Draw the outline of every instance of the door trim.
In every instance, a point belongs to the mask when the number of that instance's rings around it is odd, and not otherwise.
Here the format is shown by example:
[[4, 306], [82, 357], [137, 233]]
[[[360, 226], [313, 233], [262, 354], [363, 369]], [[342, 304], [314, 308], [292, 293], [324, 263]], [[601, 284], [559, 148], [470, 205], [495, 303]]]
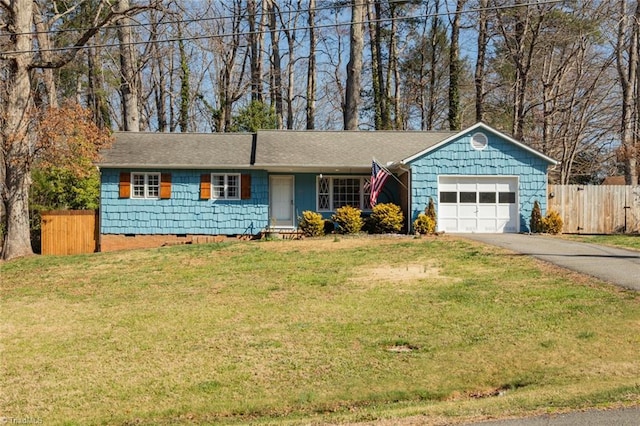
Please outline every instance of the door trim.
[[[272, 228], [276, 228], [291, 229], [295, 228], [295, 201], [294, 197], [295, 191], [295, 179], [294, 175], [269, 175], [269, 221], [268, 226]], [[279, 179], [284, 180], [288, 180], [290, 186], [289, 193], [289, 199], [287, 202], [290, 204], [289, 219], [283, 220], [279, 220], [274, 217], [275, 203], [273, 198], [274, 194], [274, 179]]]

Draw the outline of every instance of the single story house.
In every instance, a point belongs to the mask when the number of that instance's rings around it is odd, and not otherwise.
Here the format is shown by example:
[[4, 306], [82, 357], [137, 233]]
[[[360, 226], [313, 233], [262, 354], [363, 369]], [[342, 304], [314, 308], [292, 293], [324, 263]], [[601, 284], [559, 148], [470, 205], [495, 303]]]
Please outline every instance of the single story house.
[[427, 207], [430, 197], [436, 203], [438, 231], [472, 233], [528, 232], [529, 220], [534, 201], [538, 200], [544, 214], [547, 201], [547, 169], [557, 161], [482, 123], [478, 123], [460, 132], [382, 131], [304, 131], [268, 130], [251, 133], [202, 134], [174, 133], [116, 132], [114, 145], [103, 152], [98, 165], [101, 173], [100, 233], [102, 250], [159, 245], [170, 241], [226, 235], [254, 235], [269, 227], [294, 230], [301, 213], [306, 210], [319, 212], [328, 218], [340, 206], [351, 205], [369, 212], [368, 186], [373, 158], [395, 176], [387, 180], [378, 202], [392, 202], [401, 206], [406, 218], [405, 232], [411, 232], [412, 221]]

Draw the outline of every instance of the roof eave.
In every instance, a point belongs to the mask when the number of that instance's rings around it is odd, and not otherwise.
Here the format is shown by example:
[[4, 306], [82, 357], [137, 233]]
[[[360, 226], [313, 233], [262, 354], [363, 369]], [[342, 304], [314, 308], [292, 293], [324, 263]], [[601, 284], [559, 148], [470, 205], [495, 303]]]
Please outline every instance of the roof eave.
[[150, 164], [128, 163], [97, 163], [96, 166], [102, 169], [174, 169], [190, 170], [211, 169], [245, 169], [254, 168], [253, 166], [246, 164], [239, 165], [203, 164]]

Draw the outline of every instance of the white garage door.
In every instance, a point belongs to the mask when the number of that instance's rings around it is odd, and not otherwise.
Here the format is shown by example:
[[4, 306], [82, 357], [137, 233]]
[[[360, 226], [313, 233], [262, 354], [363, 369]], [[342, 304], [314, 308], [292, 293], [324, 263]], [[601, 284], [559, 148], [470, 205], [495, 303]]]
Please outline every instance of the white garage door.
[[496, 233], [519, 232], [518, 207], [518, 177], [490, 176], [478, 176], [474, 177], [462, 176], [439, 176], [438, 228], [440, 231], [469, 233], [473, 232], [482, 233]]

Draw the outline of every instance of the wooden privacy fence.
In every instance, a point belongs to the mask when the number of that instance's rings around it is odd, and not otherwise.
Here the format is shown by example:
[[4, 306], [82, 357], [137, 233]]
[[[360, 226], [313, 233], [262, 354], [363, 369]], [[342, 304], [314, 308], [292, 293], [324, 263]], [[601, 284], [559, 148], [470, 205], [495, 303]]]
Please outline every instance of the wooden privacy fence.
[[94, 210], [60, 210], [58, 211], [49, 211], [41, 213], [41, 251], [43, 255], [58, 255], [88, 253], [92, 253], [98, 250], [99, 233], [98, 224], [98, 212]]
[[563, 233], [603, 234], [622, 233], [640, 233], [640, 186], [616, 185], [549, 185], [548, 193], [549, 199], [548, 207], [558, 212], [563, 220]]

